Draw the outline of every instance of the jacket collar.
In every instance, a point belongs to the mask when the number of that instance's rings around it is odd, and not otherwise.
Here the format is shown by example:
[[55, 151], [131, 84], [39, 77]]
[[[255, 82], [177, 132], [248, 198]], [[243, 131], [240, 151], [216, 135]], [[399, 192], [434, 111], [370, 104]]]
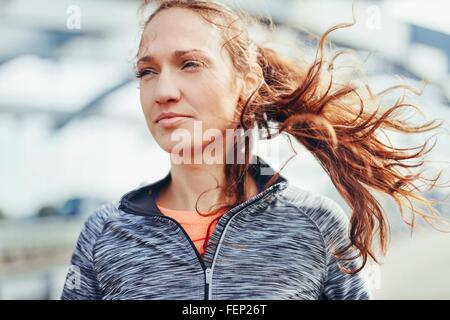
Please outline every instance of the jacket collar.
[[[122, 210], [126, 212], [141, 215], [148, 215], [150, 214], [163, 215], [156, 204], [156, 198], [155, 196], [159, 191], [164, 186], [170, 181], [171, 177], [170, 170], [163, 178], [143, 187], [130, 191], [121, 197], [120, 203], [118, 209]], [[254, 163], [249, 164], [249, 172], [255, 180], [258, 187], [258, 194], [265, 192], [263, 189], [264, 186], [276, 172], [270, 165], [257, 155], [254, 155]], [[280, 174], [273, 185], [287, 183], [287, 179]]]

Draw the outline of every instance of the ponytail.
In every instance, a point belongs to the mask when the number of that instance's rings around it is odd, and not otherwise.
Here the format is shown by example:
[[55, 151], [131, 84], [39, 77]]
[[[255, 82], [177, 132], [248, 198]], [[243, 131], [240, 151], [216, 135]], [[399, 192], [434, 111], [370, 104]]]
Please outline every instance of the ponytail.
[[[422, 172], [413, 173], [412, 169], [420, 168], [424, 163], [423, 157], [435, 146], [427, 149], [428, 141], [415, 148], [399, 148], [383, 143], [376, 134], [383, 130], [389, 130], [402, 133], [419, 133], [431, 131], [441, 126], [443, 121], [432, 120], [419, 126], [413, 126], [398, 117], [398, 111], [409, 108], [420, 110], [416, 106], [404, 102], [404, 94], [391, 106], [378, 106], [373, 111], [367, 110], [381, 101], [380, 97], [387, 92], [400, 88], [410, 89], [406, 86], [393, 87], [376, 96], [370, 92], [364, 97], [361, 89], [349, 83], [338, 85], [333, 79], [333, 59], [327, 70], [324, 70], [323, 46], [327, 32], [320, 39], [318, 53], [315, 60], [304, 70], [278, 55], [274, 50], [260, 47], [258, 51], [258, 62], [263, 69], [265, 84], [260, 90], [259, 96], [263, 101], [252, 105], [252, 110], [260, 128], [269, 128], [268, 122], [276, 122], [278, 135], [284, 133], [294, 138], [306, 148], [316, 158], [352, 211], [350, 221], [350, 244], [334, 254], [341, 260], [351, 260], [362, 256], [362, 266], [355, 270], [345, 270], [350, 273], [359, 272], [365, 265], [369, 256], [378, 263], [373, 246], [373, 235], [377, 230], [381, 252], [386, 255], [388, 236], [388, 225], [381, 206], [371, 191], [378, 191], [392, 197], [400, 208], [402, 219], [405, 202], [408, 202], [412, 211], [412, 220], [406, 222], [413, 230], [415, 223], [415, 217], [418, 216], [429, 222], [440, 218], [438, 212], [432, 206], [435, 202], [424, 197], [416, 185], [419, 180], [430, 188], [436, 187], [441, 172], [433, 179], [428, 179], [422, 176]], [[429, 214], [419, 210], [410, 201], [415, 200], [427, 207]], [[350, 258], [344, 258], [345, 253], [352, 247], [357, 249], [358, 255]], [[417, 164], [407, 164], [407, 160], [417, 160]], [[269, 139], [274, 137], [268, 133]]]

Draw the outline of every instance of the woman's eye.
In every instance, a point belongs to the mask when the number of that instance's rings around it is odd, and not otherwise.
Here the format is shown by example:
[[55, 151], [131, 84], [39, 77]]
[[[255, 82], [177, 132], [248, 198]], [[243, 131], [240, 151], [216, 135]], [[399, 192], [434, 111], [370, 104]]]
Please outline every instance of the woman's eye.
[[[193, 61], [189, 61], [183, 65], [183, 69], [187, 68], [192, 69], [192, 68], [195, 69], [199, 68], [203, 66], [203, 64], [198, 62]], [[151, 69], [145, 68], [147, 69], [140, 70], [136, 72], [136, 78], [142, 78], [147, 75], [150, 75], [155, 72]]]
[[140, 79], [141, 78], [145, 76], [146, 75], [147, 75], [153, 71], [150, 69], [142, 69], [144, 70], [140, 70], [136, 72], [136, 77]]
[[194, 69], [197, 68], [201, 67], [203, 65], [200, 63], [192, 61], [190, 61], [186, 63], [183, 67], [184, 69], [187, 66], [194, 66]]

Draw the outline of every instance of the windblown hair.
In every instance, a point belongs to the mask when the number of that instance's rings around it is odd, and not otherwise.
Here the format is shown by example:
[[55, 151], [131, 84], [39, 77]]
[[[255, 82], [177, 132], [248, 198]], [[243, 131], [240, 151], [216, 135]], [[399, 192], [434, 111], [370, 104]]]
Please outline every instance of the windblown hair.
[[[154, 3], [157, 7], [145, 22], [144, 28], [160, 11], [176, 7], [192, 10], [221, 30], [225, 46], [231, 56], [235, 72], [242, 74], [250, 71], [252, 64], [258, 63], [263, 71], [262, 85], [245, 101], [238, 106], [237, 128], [247, 129], [255, 126], [267, 129], [267, 140], [283, 133], [290, 140], [292, 136], [313, 155], [327, 173], [337, 190], [352, 210], [349, 229], [350, 245], [333, 253], [340, 261], [349, 261], [362, 257], [360, 266], [352, 269], [342, 268], [346, 273], [356, 273], [363, 269], [369, 257], [379, 264], [373, 241], [377, 231], [381, 253], [386, 255], [389, 226], [380, 204], [374, 196], [372, 191], [378, 191], [392, 197], [400, 209], [402, 219], [413, 229], [417, 215], [429, 223], [442, 218], [433, 206], [437, 201], [426, 198], [415, 182], [421, 181], [430, 190], [436, 186], [441, 172], [433, 179], [424, 178], [423, 171], [413, 172], [425, 164], [424, 156], [435, 146], [427, 149], [428, 141], [414, 148], [399, 148], [381, 141], [378, 134], [384, 130], [408, 134], [432, 131], [441, 126], [443, 121], [433, 120], [416, 127], [400, 117], [399, 110], [410, 108], [420, 112], [419, 108], [404, 101], [405, 93], [392, 105], [383, 105], [381, 97], [400, 88], [417, 93], [407, 85], [393, 86], [375, 95], [363, 80], [359, 86], [354, 79], [333, 79], [336, 59], [347, 51], [338, 51], [330, 60], [326, 60], [324, 47], [329, 34], [338, 29], [355, 25], [355, 15], [352, 23], [339, 24], [330, 28], [318, 39], [317, 50], [311, 63], [304, 56], [296, 60], [282, 55], [273, 49], [256, 44], [251, 38], [247, 30], [250, 23], [255, 22], [250, 16], [215, 1], [188, 1], [176, 0], [156, 1], [146, 0], [143, 6]], [[222, 186], [224, 196], [234, 196], [235, 202], [222, 206], [218, 210], [229, 209], [246, 200], [247, 174], [249, 166], [247, 153], [246, 164], [224, 164], [226, 185]], [[411, 221], [405, 219], [403, 209], [407, 201], [412, 212]], [[426, 207], [429, 212], [419, 210], [412, 200]], [[268, 188], [278, 178], [279, 172], [264, 187]], [[358, 253], [350, 257], [345, 253], [352, 248]], [[413, 165], [407, 161], [418, 160]], [[246, 140], [246, 153], [249, 146]], [[271, 19], [268, 26], [273, 27]]]

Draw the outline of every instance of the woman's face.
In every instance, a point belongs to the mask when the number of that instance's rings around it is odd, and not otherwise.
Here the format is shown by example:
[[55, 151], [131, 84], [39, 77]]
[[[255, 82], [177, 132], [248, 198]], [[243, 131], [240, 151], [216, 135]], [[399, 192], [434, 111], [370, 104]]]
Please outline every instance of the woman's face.
[[[173, 8], [164, 10], [156, 15], [148, 24], [144, 30], [138, 56], [137, 70], [140, 75], [140, 100], [149, 130], [161, 148], [170, 153], [176, 144], [179, 148], [180, 140], [173, 139], [173, 133], [178, 129], [186, 129], [190, 134], [190, 144], [202, 138], [197, 135], [199, 126], [201, 126], [200, 136], [208, 129], [215, 128], [222, 132], [227, 128], [231, 128], [242, 86], [238, 83], [233, 87], [233, 71], [231, 59], [226, 49], [221, 49], [221, 37], [219, 31], [192, 11], [181, 8]], [[177, 113], [189, 116], [171, 124], [156, 121], [161, 114], [170, 112]], [[210, 141], [202, 141], [202, 150], [205, 145]], [[194, 136], [194, 125], [196, 121], [196, 132]]]

